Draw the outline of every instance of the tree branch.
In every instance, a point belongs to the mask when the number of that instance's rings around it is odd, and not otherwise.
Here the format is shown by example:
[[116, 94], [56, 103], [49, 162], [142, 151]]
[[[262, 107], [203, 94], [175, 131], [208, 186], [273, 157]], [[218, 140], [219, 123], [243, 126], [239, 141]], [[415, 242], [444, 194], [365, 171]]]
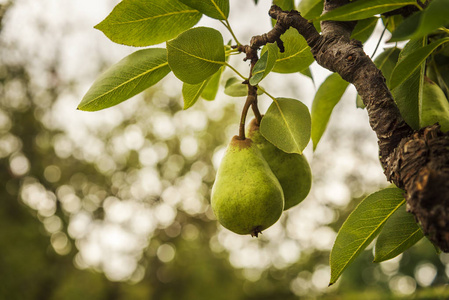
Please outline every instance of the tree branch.
[[[367, 109], [370, 124], [378, 138], [380, 160], [384, 169], [387, 179], [406, 191], [407, 209], [413, 213], [429, 239], [445, 252], [449, 252], [449, 138], [447, 134], [442, 133], [438, 125], [430, 126], [415, 132], [403, 119], [386, 84], [385, 78], [369, 57], [365, 54], [361, 42], [349, 39], [356, 22], [347, 22], [325, 21], [321, 23], [322, 33], [318, 33], [314, 26], [295, 11], [283, 11], [273, 4], [269, 13], [271, 17], [277, 20], [276, 26], [287, 29], [292, 26], [305, 38], [318, 64], [334, 72], [339, 73], [341, 77], [355, 86]], [[324, 11], [329, 11], [349, 2], [348, 0], [325, 1]], [[276, 40], [281, 36], [270, 36], [270, 40]]]

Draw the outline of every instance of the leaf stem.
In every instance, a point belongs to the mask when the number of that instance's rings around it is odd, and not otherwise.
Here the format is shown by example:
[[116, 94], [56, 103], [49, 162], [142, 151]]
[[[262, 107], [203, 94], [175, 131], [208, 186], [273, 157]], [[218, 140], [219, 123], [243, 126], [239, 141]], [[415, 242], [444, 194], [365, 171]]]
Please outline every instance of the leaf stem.
[[270, 94], [263, 88], [261, 86], [257, 85], [258, 89], [259, 89], [265, 94], [269, 97], [275, 102], [277, 102], [276, 98]]
[[241, 45], [241, 44], [237, 38], [231, 27], [229, 21], [228, 23], [228, 19], [223, 20], [225, 21], [221, 20], [220, 21], [228, 30], [237, 44], [240, 45]]
[[249, 79], [244, 76], [232, 66], [226, 62], [224, 64], [232, 70], [245, 81]]
[[240, 52], [236, 49], [229, 49], [231, 50], [227, 50], [226, 49], [225, 54], [229, 55], [228, 54], [230, 55], [233, 54], [240, 54]]
[[389, 20], [386, 21], [386, 22], [383, 30], [377, 44], [373, 53], [371, 56], [371, 60], [372, 59], [377, 51], [383, 37], [386, 31], [388, 24]]

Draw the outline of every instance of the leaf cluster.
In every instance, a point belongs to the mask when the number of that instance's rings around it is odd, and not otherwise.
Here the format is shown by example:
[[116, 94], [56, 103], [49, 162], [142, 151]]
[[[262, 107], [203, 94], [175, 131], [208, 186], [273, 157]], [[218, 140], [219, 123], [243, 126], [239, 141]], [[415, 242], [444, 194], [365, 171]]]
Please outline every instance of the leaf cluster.
[[[184, 0], [123, 0], [114, 9], [108, 17], [95, 27], [101, 31], [114, 42], [130, 46], [145, 47], [166, 43], [166, 48], [149, 48], [136, 51], [107, 70], [95, 81], [80, 103], [78, 109], [94, 111], [117, 105], [156, 84], [171, 72], [181, 81], [185, 110], [191, 107], [201, 98], [211, 101], [216, 98], [225, 69], [231, 70], [235, 74], [225, 80], [224, 93], [232, 97], [249, 96], [254, 89], [253, 98], [265, 93], [273, 101], [260, 123], [261, 133], [266, 139], [284, 152], [301, 154], [311, 138], [315, 150], [324, 133], [334, 108], [341, 99], [349, 84], [337, 74], [330, 75], [318, 88], [313, 101], [311, 113], [303, 103], [294, 99], [273, 96], [260, 85], [270, 72], [305, 74], [313, 79], [309, 68], [314, 59], [304, 38], [292, 27], [280, 36], [285, 49], [280, 49], [276, 43], [265, 44], [252, 64], [249, 76], [245, 76], [228, 62], [229, 56], [241, 54], [241, 45], [228, 20], [230, 9], [229, 0], [208, 0], [204, 1]], [[403, 118], [414, 130], [439, 122], [444, 130], [449, 130], [449, 31], [446, 27], [449, 23], [449, 0], [433, 0], [426, 6], [419, 1], [405, 0], [376, 0], [354, 1], [322, 15], [323, 0], [301, 0], [297, 9], [319, 30], [321, 21], [358, 21], [351, 37], [365, 43], [371, 36], [380, 20], [391, 35], [389, 42], [408, 41], [402, 49], [396, 44], [386, 48], [373, 60], [383, 75]], [[331, 254], [332, 285], [349, 264], [378, 236], [375, 253], [375, 261], [382, 261], [398, 255], [422, 238], [422, 233], [412, 218], [402, 209], [405, 201], [401, 189], [389, 188], [370, 195], [355, 209], [341, 228]], [[207, 27], [194, 27], [203, 15], [215, 19], [229, 31], [233, 38], [231, 44], [225, 44], [219, 30]], [[408, 6], [416, 7], [416, 12], [407, 18], [390, 13]], [[295, 0], [275, 0], [272, 2], [285, 10], [296, 9]], [[240, 126], [244, 125], [247, 111], [251, 105], [256, 114], [257, 100], [244, 107]], [[357, 106], [363, 108], [366, 100], [357, 96]]]

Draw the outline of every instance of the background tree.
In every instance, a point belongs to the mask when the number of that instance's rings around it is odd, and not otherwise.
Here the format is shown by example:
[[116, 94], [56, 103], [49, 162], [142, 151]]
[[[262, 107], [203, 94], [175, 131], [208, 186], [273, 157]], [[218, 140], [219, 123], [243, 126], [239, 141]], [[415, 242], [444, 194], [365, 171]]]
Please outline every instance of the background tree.
[[[151, 90], [119, 117], [123, 121], [116, 127], [91, 132], [95, 139], [84, 137], [86, 147], [82, 148], [72, 143], [66, 132], [48, 129], [55, 126], [42, 111], [55, 110], [61, 92], [71, 88], [61, 84], [58, 63], [47, 67], [48, 84], [43, 88], [35, 83], [32, 66], [11, 65], [10, 61], [4, 61], [2, 109], [5, 113], [4, 124], [14, 124], [14, 127], [5, 125], [3, 139], [6, 149], [2, 156], [5, 169], [5, 197], [12, 206], [7, 211], [25, 211], [22, 218], [8, 218], [12, 214], [6, 214], [4, 220], [10, 234], [4, 236], [4, 241], [11, 241], [13, 236], [22, 236], [21, 243], [27, 241], [24, 234], [31, 235], [42, 244], [37, 250], [24, 253], [14, 251], [27, 248], [11, 242], [4, 262], [9, 264], [2, 270], [17, 270], [17, 276], [5, 272], [5, 279], [14, 277], [3, 293], [9, 298], [17, 297], [17, 288], [10, 288], [32, 274], [29, 268], [34, 264], [24, 258], [32, 254], [41, 254], [36, 259], [35, 274], [47, 270], [41, 281], [27, 282], [35, 287], [20, 298], [47, 298], [71, 295], [76, 299], [87, 294], [91, 287], [95, 287], [92, 297], [105, 299], [134, 297], [180, 297], [173, 293], [180, 293], [183, 298], [213, 295], [229, 295], [219, 289], [236, 291], [236, 298], [258, 298], [293, 297], [292, 292], [318, 295], [320, 291], [314, 287], [312, 278], [326, 271], [328, 253], [317, 249], [303, 254], [297, 263], [279, 269], [273, 266], [267, 269], [256, 282], [245, 280], [228, 265], [226, 252], [217, 251], [225, 234], [222, 229], [217, 237], [215, 222], [210, 222], [211, 215], [207, 208], [209, 187], [213, 180], [212, 155], [217, 145], [227, 142], [228, 123], [232, 132], [236, 131], [237, 117], [233, 109], [229, 107], [218, 121], [208, 120], [207, 131], [190, 127], [173, 134], [154, 125], [158, 123], [166, 124], [167, 117], [188, 125], [176, 97], [168, 97]], [[82, 255], [94, 251], [77, 253], [79, 249], [84, 249], [96, 232], [115, 233], [115, 237], [124, 237], [123, 232], [133, 232], [136, 227], [136, 237], [152, 234], [150, 243], [128, 250], [106, 242], [105, 260], [118, 259], [110, 254], [114, 248], [140, 260], [140, 264], [148, 267], [144, 278], [141, 267], [127, 276], [108, 269], [106, 262]], [[394, 286], [387, 281], [416, 279], [416, 268], [408, 268], [407, 257], [424, 257], [416, 255], [423, 250], [415, 250], [402, 257], [401, 263], [392, 262], [401, 277], [385, 274], [385, 270], [371, 265], [369, 252], [362, 252], [362, 257], [355, 263], [370, 274], [361, 277], [361, 268], [348, 269], [349, 275], [341, 281], [342, 288], [356, 287], [358, 282], [364, 283], [364, 293], [376, 296]], [[176, 203], [174, 219], [169, 206], [173, 204], [173, 187], [180, 187], [184, 184], [197, 186], [196, 199], [201, 199], [202, 206], [187, 199]], [[130, 286], [110, 283], [99, 276], [70, 268], [71, 257], [79, 269], [89, 265], [105, 272], [111, 280], [141, 281], [138, 285]], [[423, 244], [415, 249], [425, 249], [427, 262], [432, 261], [438, 274], [433, 284], [447, 280], [443, 266], [428, 245]], [[138, 223], [138, 227], [125, 217], [130, 206], [147, 213], [144, 217], [159, 224]], [[201, 117], [197, 110], [213, 105], [208, 103], [198, 103], [184, 113], [191, 112], [197, 124]], [[193, 133], [199, 147], [196, 154], [191, 154], [185, 137]], [[14, 230], [13, 221], [30, 222], [30, 229], [23, 233]], [[157, 188], [157, 181], [148, 167], [157, 167], [164, 193]], [[57, 270], [63, 265], [61, 258], [54, 252], [65, 256], [67, 276], [60, 276]], [[83, 234], [79, 227], [86, 218], [93, 235]], [[37, 228], [50, 237], [52, 248], [43, 253], [47, 239], [40, 236]], [[139, 185], [141, 178], [152, 183], [149, 191]], [[43, 225], [36, 227], [37, 222], [29, 217], [29, 212], [37, 216]], [[79, 290], [79, 280], [86, 280], [86, 289]], [[198, 259], [190, 270], [184, 262]], [[144, 147], [138, 147], [143, 130], [145, 138]], [[290, 221], [290, 211], [282, 222], [287, 225]], [[203, 290], [207, 277], [211, 290]], [[14, 205], [16, 196], [25, 206]], [[145, 205], [136, 207], [131, 198]], [[340, 82], [334, 76], [326, 82]], [[305, 203], [300, 205], [297, 211], [307, 208]], [[5, 58], [12, 57], [4, 47]], [[351, 184], [357, 186], [363, 182], [355, 180]], [[341, 225], [340, 221], [331, 226], [336, 229]], [[13, 253], [17, 253], [18, 260], [12, 261]], [[384, 275], [382, 279], [376, 278], [376, 272]], [[154, 152], [161, 159], [155, 163]], [[101, 146], [95, 141], [104, 141], [105, 146]], [[266, 238], [258, 244], [270, 243]], [[18, 95], [11, 90], [25, 91]], [[121, 261], [132, 266], [132, 261]], [[324, 85], [318, 95], [326, 90]], [[277, 251], [270, 253], [274, 259]], [[331, 289], [329, 293], [340, 293]], [[110, 226], [118, 222], [120, 226]], [[251, 277], [246, 270], [246, 278]], [[121, 107], [133, 105], [128, 103]]]

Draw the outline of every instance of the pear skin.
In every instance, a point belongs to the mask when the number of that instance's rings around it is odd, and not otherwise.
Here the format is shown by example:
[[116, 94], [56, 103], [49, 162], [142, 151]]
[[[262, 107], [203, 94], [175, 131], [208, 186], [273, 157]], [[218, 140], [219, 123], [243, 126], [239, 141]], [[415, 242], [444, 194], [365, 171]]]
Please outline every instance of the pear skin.
[[217, 172], [217, 176], [212, 189], [211, 200], [211, 205], [217, 219], [224, 227], [238, 234], [250, 234], [257, 237], [260, 232], [274, 224], [280, 217], [283, 211], [284, 205], [284, 198], [282, 189], [279, 182], [273, 173], [256, 145], [249, 139], [242, 140], [238, 136], [234, 136], [231, 141], [227, 149]]
[[261, 152], [270, 167], [272, 171], [279, 181], [283, 189], [285, 202], [284, 211], [298, 204], [305, 199], [311, 189], [312, 179], [311, 169], [304, 155], [293, 153], [287, 153], [277, 148], [263, 137], [259, 129], [256, 119], [253, 119], [250, 123], [248, 129], [248, 137], [253, 140]]

